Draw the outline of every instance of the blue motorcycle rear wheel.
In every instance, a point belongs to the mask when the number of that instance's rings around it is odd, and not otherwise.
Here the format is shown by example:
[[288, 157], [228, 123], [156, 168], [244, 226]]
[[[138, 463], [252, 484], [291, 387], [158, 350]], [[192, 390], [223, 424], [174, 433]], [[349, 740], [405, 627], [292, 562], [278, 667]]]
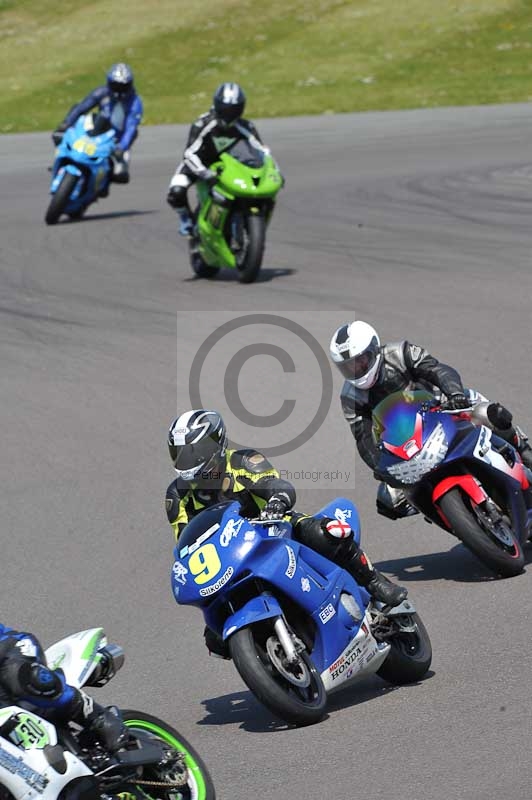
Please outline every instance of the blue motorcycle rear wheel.
[[421, 619], [417, 613], [412, 613], [405, 618], [406, 625], [415, 627], [415, 632], [398, 633], [389, 639], [390, 651], [386, 659], [377, 672], [380, 677], [393, 685], [400, 685], [417, 682], [423, 678], [429, 669], [432, 659], [432, 648], [429, 636]]
[[279, 671], [270, 657], [266, 643], [273, 635], [272, 619], [241, 629], [232, 635], [229, 640], [231, 653], [236, 669], [248, 687], [261, 703], [275, 715], [290, 724], [301, 726], [310, 725], [320, 721], [326, 713], [327, 696], [321, 677], [309, 656], [306, 652], [299, 653], [300, 665], [295, 667], [293, 683], [289, 679], [286, 669]]

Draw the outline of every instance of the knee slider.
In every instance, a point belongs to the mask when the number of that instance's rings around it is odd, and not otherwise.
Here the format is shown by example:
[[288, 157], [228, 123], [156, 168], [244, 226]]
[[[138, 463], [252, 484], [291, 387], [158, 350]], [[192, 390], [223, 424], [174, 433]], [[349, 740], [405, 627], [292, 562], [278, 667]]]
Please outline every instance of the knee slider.
[[327, 524], [338, 521], [327, 518], [307, 517], [298, 521], [296, 527], [298, 538], [302, 543], [329, 559], [340, 564], [346, 563], [358, 549], [352, 531], [349, 527], [349, 533], [342, 538], [327, 530]]
[[166, 198], [169, 205], [173, 208], [181, 208], [186, 206], [186, 188], [179, 186], [171, 186], [168, 191], [167, 198]]
[[321, 529], [327, 538], [331, 541], [338, 543], [339, 540], [344, 540], [353, 539], [353, 531], [349, 525], [349, 524], [335, 518], [324, 518], [321, 522]]
[[336, 519], [326, 518], [322, 520], [320, 525], [325, 545], [324, 551], [324, 555], [340, 565], [344, 566], [357, 556], [359, 549], [354, 537], [353, 531], [348, 524]]

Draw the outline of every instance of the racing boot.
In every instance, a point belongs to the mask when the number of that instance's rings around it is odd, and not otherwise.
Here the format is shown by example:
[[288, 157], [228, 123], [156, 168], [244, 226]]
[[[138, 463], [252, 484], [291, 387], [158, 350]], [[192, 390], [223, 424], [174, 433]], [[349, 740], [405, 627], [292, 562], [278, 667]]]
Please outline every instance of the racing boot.
[[189, 210], [185, 208], [177, 209], [180, 220], [179, 234], [182, 236], [189, 236], [193, 234], [194, 224], [191, 216]]
[[393, 520], [415, 515], [419, 513], [417, 509], [409, 503], [403, 491], [390, 486], [384, 482], [381, 482], [378, 489], [376, 501], [377, 512], [386, 517]]
[[95, 703], [92, 713], [87, 718], [86, 723], [89, 729], [107, 750], [114, 752], [124, 747], [129, 740], [129, 733], [122, 719], [122, 715], [116, 706], [111, 706], [104, 708]]
[[354, 546], [348, 560], [344, 564], [345, 569], [352, 575], [359, 584], [365, 588], [374, 599], [388, 606], [394, 607], [401, 604], [406, 598], [408, 593], [407, 589], [392, 582], [381, 573], [375, 569], [366, 555], [353, 541]]

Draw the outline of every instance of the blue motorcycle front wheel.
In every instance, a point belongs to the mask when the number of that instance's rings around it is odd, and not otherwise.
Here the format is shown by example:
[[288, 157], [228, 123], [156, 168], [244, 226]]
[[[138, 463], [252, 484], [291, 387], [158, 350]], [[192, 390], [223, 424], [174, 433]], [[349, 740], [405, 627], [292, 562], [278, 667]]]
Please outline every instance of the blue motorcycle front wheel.
[[505, 577], [511, 577], [522, 573], [525, 561], [522, 547], [518, 537], [507, 518], [501, 515], [500, 519], [494, 521], [457, 488], [453, 488], [439, 500], [440, 508], [454, 533], [477, 558], [498, 575]]
[[59, 185], [55, 193], [53, 194], [45, 216], [45, 222], [49, 225], [56, 224], [63, 213], [64, 213], [72, 192], [78, 179], [76, 176], [68, 172], [65, 172]]
[[258, 624], [241, 629], [231, 636], [229, 642], [232, 658], [238, 672], [248, 687], [261, 703], [275, 715], [290, 724], [298, 726], [307, 726], [319, 721], [325, 716], [327, 700], [325, 689], [319, 673], [306, 652], [300, 653], [298, 663], [292, 666], [283, 665], [279, 643], [273, 630], [272, 620], [267, 620]]

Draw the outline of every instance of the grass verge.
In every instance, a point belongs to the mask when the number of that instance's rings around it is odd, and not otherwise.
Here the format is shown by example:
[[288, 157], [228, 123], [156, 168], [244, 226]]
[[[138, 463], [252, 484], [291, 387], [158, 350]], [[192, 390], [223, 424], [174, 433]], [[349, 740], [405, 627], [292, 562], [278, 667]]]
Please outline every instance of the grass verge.
[[107, 0], [0, 0], [0, 132], [52, 129], [62, 118], [68, 108], [104, 79], [105, 69], [114, 61], [125, 60], [134, 68], [137, 86], [145, 102], [145, 123], [188, 122], [209, 106], [213, 90], [223, 80], [238, 80], [248, 93], [248, 115], [255, 117], [525, 101], [532, 98], [532, 4], [527, 0], [337, 0], [269, 0], [261, 5], [251, 0], [202, 0], [201, 4], [175, 0], [132, 0], [128, 4]]

